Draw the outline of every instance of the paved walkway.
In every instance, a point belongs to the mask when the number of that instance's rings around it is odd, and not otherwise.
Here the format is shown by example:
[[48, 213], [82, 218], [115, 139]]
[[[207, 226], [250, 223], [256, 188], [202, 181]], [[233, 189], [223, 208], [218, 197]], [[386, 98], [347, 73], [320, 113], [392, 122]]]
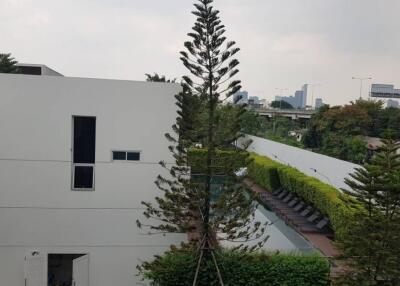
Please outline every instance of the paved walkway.
[[332, 264], [331, 275], [336, 276], [340, 269], [335, 263], [336, 262], [332, 259], [339, 254], [338, 250], [335, 247], [332, 240], [333, 235], [332, 231], [320, 230], [315, 227], [315, 224], [311, 223], [304, 217], [300, 215], [300, 213], [295, 211], [280, 199], [272, 195], [273, 194], [253, 182], [249, 179], [245, 179], [244, 183], [254, 192], [261, 194], [261, 200], [289, 225], [291, 226], [304, 237], [311, 242], [311, 244], [325, 256], [329, 258]]

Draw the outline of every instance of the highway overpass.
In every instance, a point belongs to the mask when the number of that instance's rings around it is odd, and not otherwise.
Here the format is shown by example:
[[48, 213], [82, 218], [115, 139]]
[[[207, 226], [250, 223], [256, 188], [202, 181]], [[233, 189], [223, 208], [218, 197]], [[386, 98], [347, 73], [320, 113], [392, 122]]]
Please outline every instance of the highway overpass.
[[259, 114], [259, 115], [269, 117], [277, 117], [275, 116], [287, 117], [295, 120], [298, 119], [310, 119], [312, 115], [316, 113], [316, 110], [310, 110], [290, 109], [275, 109], [271, 108], [267, 109], [261, 108], [263, 109], [255, 109], [253, 110]]

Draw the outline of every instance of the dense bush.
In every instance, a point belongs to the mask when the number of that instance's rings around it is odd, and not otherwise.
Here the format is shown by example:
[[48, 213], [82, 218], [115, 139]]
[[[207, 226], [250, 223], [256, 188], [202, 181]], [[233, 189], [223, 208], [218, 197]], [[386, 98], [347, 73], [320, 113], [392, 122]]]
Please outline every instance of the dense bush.
[[[305, 256], [299, 255], [271, 254], [262, 252], [254, 253], [246, 253], [229, 250], [216, 252], [219, 267], [226, 286], [286, 286], [310, 286], [329, 285], [329, 275], [330, 269], [328, 261], [324, 258], [316, 255], [309, 255]], [[146, 263], [141, 270], [143, 277], [151, 281], [151, 285], [170, 286], [188, 286], [192, 285], [196, 267], [197, 260], [192, 252], [181, 250], [175, 250], [169, 252], [149, 263]], [[206, 286], [219, 285], [214, 265], [210, 259], [202, 265], [199, 275], [198, 286]]]
[[342, 238], [346, 230], [351, 222], [357, 206], [353, 199], [337, 190], [337, 189], [314, 178], [306, 175], [294, 168], [281, 164], [266, 157], [260, 156], [255, 154], [251, 154], [252, 162], [249, 167], [248, 176], [256, 183], [270, 191], [283, 187], [288, 191], [296, 193], [308, 203], [313, 205], [325, 215], [329, 217], [333, 228], [337, 237]]

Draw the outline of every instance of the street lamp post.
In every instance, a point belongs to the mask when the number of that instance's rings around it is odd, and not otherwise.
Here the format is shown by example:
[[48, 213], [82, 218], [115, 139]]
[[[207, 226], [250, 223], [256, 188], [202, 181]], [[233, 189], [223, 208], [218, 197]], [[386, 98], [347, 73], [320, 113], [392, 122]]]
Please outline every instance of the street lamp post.
[[359, 80], [360, 82], [360, 92], [359, 99], [362, 99], [362, 93], [363, 85], [363, 81], [367, 80], [371, 80], [373, 78], [369, 77], [363, 77], [365, 78], [358, 77], [354, 77], [353, 75], [352, 79]]

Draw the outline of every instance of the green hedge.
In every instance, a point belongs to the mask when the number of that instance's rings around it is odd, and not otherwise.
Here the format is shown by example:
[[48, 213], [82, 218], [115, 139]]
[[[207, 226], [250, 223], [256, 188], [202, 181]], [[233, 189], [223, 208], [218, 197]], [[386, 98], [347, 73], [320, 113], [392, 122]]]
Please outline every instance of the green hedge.
[[248, 175], [254, 182], [268, 190], [272, 191], [282, 187], [289, 191], [296, 193], [308, 203], [313, 205], [325, 215], [329, 217], [337, 238], [342, 238], [352, 221], [355, 212], [357, 208], [354, 200], [349, 196], [342, 193], [337, 189], [314, 178], [306, 175], [294, 168], [281, 164], [266, 157], [260, 156], [253, 153], [250, 155], [253, 160], [249, 167]]
[[250, 157], [252, 160], [248, 167], [248, 176], [254, 180], [258, 185], [262, 186], [268, 190], [272, 191], [277, 189], [281, 187], [278, 174], [278, 170], [282, 165], [266, 157], [261, 156], [251, 153]]
[[[329, 279], [330, 267], [328, 262], [325, 258], [315, 255], [290, 255], [278, 254], [272, 255], [264, 252], [250, 253], [252, 254], [229, 250], [225, 250], [217, 253], [217, 260], [225, 286], [267, 286], [271, 285], [282, 286], [318, 286], [329, 285]], [[180, 250], [174, 250], [167, 253], [151, 262], [146, 264], [142, 272], [143, 277], [151, 281], [151, 285], [164, 286], [192, 286], [197, 261], [195, 257], [191, 252]], [[198, 282], [198, 286], [208, 286], [219, 285], [216, 274], [214, 265], [210, 259], [202, 265]]]

